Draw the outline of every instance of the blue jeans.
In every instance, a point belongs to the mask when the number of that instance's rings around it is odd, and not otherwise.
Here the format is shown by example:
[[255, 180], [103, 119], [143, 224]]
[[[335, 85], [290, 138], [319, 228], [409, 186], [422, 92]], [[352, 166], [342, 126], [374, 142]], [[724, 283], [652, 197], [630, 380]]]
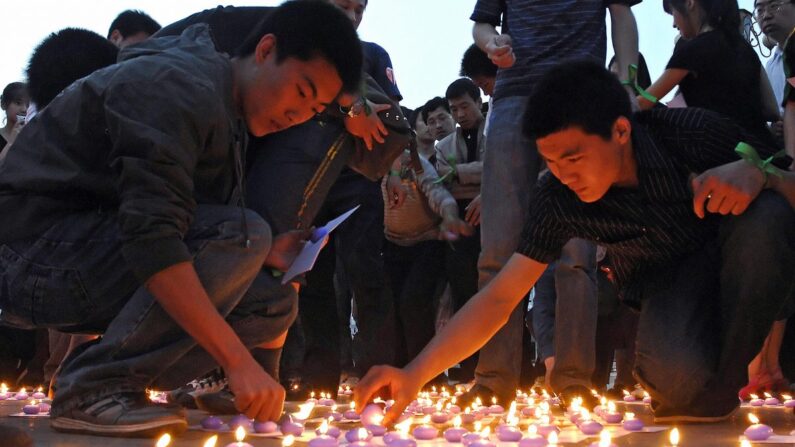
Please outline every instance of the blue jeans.
[[[217, 367], [217, 363], [167, 314], [130, 270], [120, 251], [121, 243], [115, 213], [88, 212], [68, 216], [37, 239], [0, 246], [0, 301], [3, 323], [26, 327], [48, 327], [69, 332], [103, 333], [102, 339], [81, 346], [67, 358], [55, 385], [54, 416], [118, 392], [142, 392], [148, 387], [175, 388]], [[247, 346], [252, 347], [275, 338], [289, 327], [296, 314], [296, 296], [291, 286], [283, 286], [261, 267], [270, 248], [271, 236], [269, 227], [256, 213], [245, 210], [251, 247], [245, 248], [240, 208], [225, 206], [199, 205], [194, 214], [194, 220], [184, 239], [193, 256], [193, 265], [212, 302]]]
[[727, 414], [738, 406], [737, 392], [747, 381], [747, 366], [760, 350], [774, 320], [786, 318], [792, 315], [795, 293], [795, 212], [783, 198], [773, 192], [763, 191], [742, 215], [721, 218], [718, 236], [690, 256], [654, 270], [654, 275], [644, 278], [641, 316], [638, 325], [635, 377], [652, 396], [655, 416], [719, 416]]
[[595, 343], [598, 312], [598, 300], [596, 274], [596, 245], [583, 239], [570, 239], [563, 248], [560, 260], [549, 266], [536, 285], [533, 316], [534, 331], [538, 342], [542, 360], [553, 355], [556, 362], [550, 376], [553, 391], [560, 392], [571, 386], [579, 385], [590, 388], [595, 364]]
[[[540, 165], [540, 158], [536, 151], [535, 142], [522, 134], [522, 121], [526, 107], [527, 97], [504, 97], [493, 104], [489, 120], [481, 190], [482, 209], [481, 218], [481, 253], [478, 261], [479, 285], [481, 289], [493, 278], [517, 249], [530, 202], [533, 196]], [[480, 351], [476, 374], [476, 382], [501, 395], [512, 396], [518, 386], [521, 369], [523, 318], [525, 309], [520, 305], [515, 310], [508, 321]]]

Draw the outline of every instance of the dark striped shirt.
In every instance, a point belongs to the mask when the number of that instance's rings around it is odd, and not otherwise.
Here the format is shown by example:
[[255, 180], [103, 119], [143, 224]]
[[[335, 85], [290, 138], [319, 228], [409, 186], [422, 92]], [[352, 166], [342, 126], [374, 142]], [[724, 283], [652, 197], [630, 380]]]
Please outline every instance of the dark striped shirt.
[[540, 262], [549, 263], [559, 258], [563, 245], [571, 238], [576, 237], [594, 241], [606, 247], [615, 272], [616, 283], [623, 288], [625, 300], [638, 300], [637, 287], [644, 278], [644, 272], [675, 261], [699, 249], [708, 240], [715, 237], [719, 216], [713, 214], [703, 220], [694, 215], [689, 177], [714, 167], [738, 160], [739, 156], [733, 151], [741, 140], [753, 145], [762, 157], [770, 156], [776, 149], [765, 146], [729, 119], [709, 111], [694, 108], [676, 109], [655, 109], [638, 113], [634, 118], [632, 140], [639, 184], [638, 188], [611, 188], [598, 202], [584, 203], [555, 177], [547, 174], [539, 180], [539, 188], [523, 231], [521, 242], [517, 252]]
[[605, 8], [611, 4], [618, 3], [631, 5], [638, 4], [639, 0], [478, 0], [470, 19], [476, 22], [502, 26], [502, 32], [511, 35], [516, 62], [512, 67], [498, 70], [494, 95], [495, 100], [504, 97], [529, 95], [535, 83], [547, 69], [563, 60], [573, 58], [592, 58], [604, 65], [606, 54], [606, 37]]

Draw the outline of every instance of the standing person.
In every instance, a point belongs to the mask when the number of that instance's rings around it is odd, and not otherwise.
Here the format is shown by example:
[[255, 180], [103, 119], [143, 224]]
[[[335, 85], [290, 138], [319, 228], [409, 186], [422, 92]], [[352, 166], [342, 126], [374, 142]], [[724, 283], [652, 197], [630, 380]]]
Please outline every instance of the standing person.
[[635, 375], [651, 397], [655, 422], [714, 422], [728, 419], [739, 407], [737, 392], [746, 380], [746, 366], [760, 349], [773, 321], [792, 313], [795, 301], [795, 210], [786, 199], [794, 190], [787, 174], [776, 175], [778, 169], [792, 160], [776, 160], [776, 167], [742, 158], [736, 149], [751, 146], [764, 159], [777, 151], [723, 115], [697, 108], [656, 109], [634, 114], [622, 84], [600, 64], [586, 61], [559, 64], [538, 81], [522, 121], [526, 135], [533, 139], [551, 171], [541, 179], [517, 250], [500, 273], [461, 310], [414, 361], [402, 370], [384, 366], [373, 369], [356, 387], [356, 403], [362, 405], [377, 395], [395, 401], [383, 423], [395, 421], [425, 381], [485, 344], [504, 322], [569, 239], [577, 237], [605, 244], [613, 263], [616, 281], [624, 301], [641, 307]]
[[438, 142], [455, 132], [456, 124], [452, 116], [448, 102], [445, 98], [435, 97], [428, 101], [422, 106], [421, 113], [423, 121], [428, 128], [431, 137]]
[[3, 90], [0, 100], [0, 105], [5, 115], [4, 120], [4, 125], [0, 130], [0, 161], [4, 158], [10, 147], [15, 141], [24, 126], [30, 99], [26, 84], [21, 82], [14, 82], [7, 85]]
[[[475, 42], [499, 68], [490, 109], [482, 185], [481, 254], [478, 265], [480, 290], [486, 286], [507, 261], [519, 243], [520, 232], [525, 218], [525, 206], [531, 201], [541, 162], [533, 148], [534, 142], [522, 135], [520, 121], [525, 109], [528, 96], [543, 73], [563, 59], [575, 57], [588, 57], [604, 65], [606, 54], [605, 8], [611, 15], [613, 46], [619, 60], [621, 79], [628, 79], [627, 65], [637, 62], [637, 28], [630, 6], [639, 2], [634, 0], [600, 1], [565, 0], [547, 1], [513, 0], [478, 0], [470, 19], [474, 21], [473, 34]], [[480, 352], [475, 385], [461, 400], [467, 402], [478, 396], [487, 399], [494, 395], [502, 402], [509, 402], [518, 384], [521, 366], [523, 319], [524, 310], [518, 306], [509, 321]], [[594, 290], [593, 281], [583, 267], [588, 260], [577, 261], [570, 267], [578, 290]], [[585, 307], [595, 309], [595, 291], [588, 296], [574, 296], [569, 298]], [[595, 320], [589, 329], [581, 332], [586, 340], [595, 336]], [[559, 391], [564, 391], [568, 384], [562, 381]], [[550, 15], [554, 15], [555, 21], [549, 22]], [[501, 25], [502, 35], [495, 28]], [[580, 314], [589, 315], [587, 309]]]
[[[356, 90], [361, 78], [360, 42], [348, 20], [337, 9], [320, 2], [287, 2], [261, 23], [233, 56], [217, 51], [207, 25], [193, 26], [177, 37], [155, 39], [128, 49], [122, 62], [80, 80], [51, 103], [22, 134], [0, 168], [0, 224], [7, 229], [0, 237], [0, 300], [2, 323], [20, 327], [52, 327], [68, 332], [96, 331], [104, 335], [98, 342], [84, 345], [67, 359], [56, 382], [51, 423], [56, 430], [100, 435], [143, 436], [184, 430], [188, 425], [180, 408], [149, 403], [145, 390], [153, 386], [174, 388], [220, 365], [227, 373], [238, 410], [262, 421], [280, 416], [285, 392], [258, 364], [248, 350], [283, 334], [295, 316], [295, 291], [272, 276], [271, 268], [285, 269], [300, 247], [301, 231], [273, 238], [265, 220], [244, 207], [242, 164], [247, 131], [258, 137], [310, 118], [344, 92]], [[32, 303], [19, 297], [38, 296]]]
[[125, 10], [116, 17], [111, 24], [107, 36], [108, 40], [120, 49], [139, 43], [147, 39], [161, 29], [161, 25], [150, 16], [144, 12], [139, 10]]

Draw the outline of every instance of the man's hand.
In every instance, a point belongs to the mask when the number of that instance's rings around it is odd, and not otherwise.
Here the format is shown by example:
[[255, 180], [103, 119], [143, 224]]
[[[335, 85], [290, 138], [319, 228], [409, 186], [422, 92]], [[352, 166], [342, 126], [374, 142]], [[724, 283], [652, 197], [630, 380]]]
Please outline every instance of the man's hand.
[[494, 64], [501, 68], [509, 68], [515, 63], [516, 58], [512, 48], [512, 40], [509, 34], [502, 34], [496, 35], [486, 44], [485, 52]]
[[238, 411], [250, 418], [259, 421], [277, 421], [281, 415], [285, 398], [285, 390], [281, 385], [264, 371], [260, 365], [250, 357], [241, 365], [226, 370], [230, 390], [235, 396], [235, 405]]
[[295, 259], [302, 249], [306, 240], [311, 236], [312, 232], [311, 228], [306, 230], [294, 230], [280, 234], [274, 238], [272, 246], [263, 265], [282, 271], [287, 271]]
[[388, 366], [375, 366], [368, 371], [364, 378], [360, 380], [354, 389], [354, 398], [357, 408], [364, 408], [374, 397], [380, 397], [385, 400], [394, 399], [395, 403], [386, 413], [383, 423], [384, 426], [391, 426], [400, 416], [406, 407], [417, 395], [421, 388], [422, 384], [404, 370]]
[[477, 226], [480, 224], [481, 212], [481, 196], [480, 194], [466, 207], [466, 211], [465, 218], [466, 222], [472, 226]]
[[705, 218], [705, 203], [707, 211], [714, 213], [740, 215], [746, 210], [748, 206], [758, 195], [764, 187], [765, 177], [759, 169], [743, 160], [739, 160], [734, 162], [711, 169], [692, 179], [692, 186], [694, 194], [694, 212], [700, 218]]
[[390, 209], [399, 209], [405, 201], [407, 194], [407, 190], [398, 176], [394, 175], [389, 175], [387, 179], [387, 186], [386, 184], [388, 201], [387, 206]]
[[458, 218], [457, 214], [447, 213], [443, 218], [439, 231], [439, 238], [442, 240], [453, 241], [457, 240], [462, 236], [471, 236], [474, 232], [473, 228], [463, 220]]
[[357, 116], [345, 118], [345, 126], [348, 132], [357, 137], [363, 139], [368, 150], [372, 150], [374, 145], [373, 141], [380, 143], [384, 143], [384, 137], [388, 135], [388, 131], [378, 115], [379, 112], [391, 109], [391, 104], [375, 104], [365, 99], [367, 103], [366, 110], [370, 110], [370, 114], [362, 113]]

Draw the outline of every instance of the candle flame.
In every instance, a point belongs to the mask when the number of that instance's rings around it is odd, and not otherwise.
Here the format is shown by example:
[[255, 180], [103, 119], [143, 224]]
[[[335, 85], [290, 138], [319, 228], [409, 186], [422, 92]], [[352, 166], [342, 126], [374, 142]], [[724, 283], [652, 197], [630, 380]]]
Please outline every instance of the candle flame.
[[480, 432], [482, 429], [482, 424], [480, 421], [476, 421], [473, 425], [475, 433], [476, 432]]
[[538, 432], [538, 429], [536, 425], [530, 424], [528, 427], [528, 433], [532, 438], [532, 436], [536, 436]]
[[471, 412], [471, 407], [467, 407], [464, 411], [465, 414], [470, 414]]
[[612, 441], [610, 433], [608, 430], [602, 430], [600, 434], [600, 438], [599, 447], [610, 447], [612, 443]]
[[365, 440], [367, 439], [369, 434], [366, 428], [359, 428], [357, 432], [357, 436], [359, 440]]
[[430, 424], [431, 420], [431, 416], [430, 415], [426, 415], [422, 420], [422, 424], [426, 424], [424, 425]]
[[481, 435], [483, 438], [487, 438], [490, 436], [491, 432], [491, 427], [489, 426], [487, 426], [482, 430]]
[[544, 415], [541, 419], [542, 423], [546, 425], [552, 424], [551, 423], [551, 419], [549, 415]]
[[30, 405], [37, 405], [37, 401], [34, 399], [32, 399], [30, 403]]
[[203, 445], [203, 447], [215, 447], [218, 439], [218, 435], [214, 435], [208, 439]]
[[515, 401], [513, 401], [510, 406], [509, 409], [508, 416], [509, 418], [514, 416], [517, 410], [517, 402]]
[[680, 434], [678, 428], [674, 428], [670, 433], [669, 440], [672, 446], [674, 447], [678, 446], [680, 439]]
[[457, 401], [457, 399], [455, 396], [451, 398], [451, 403], [454, 405], [456, 405]]
[[439, 401], [438, 401], [435, 407], [437, 412], [441, 412], [443, 408], [443, 405], [441, 400]]
[[549, 403], [547, 402], [542, 402], [540, 406], [542, 413], [547, 414], [551, 411], [551, 408]]
[[310, 398], [315, 398], [315, 393], [313, 390], [310, 394]]
[[327, 434], [329, 425], [327, 420], [323, 420], [323, 421], [320, 426], [319, 425], [318, 431], [320, 435], [325, 435]]
[[396, 427], [397, 431], [404, 435], [408, 435], [410, 428], [412, 420], [409, 418], [397, 424], [395, 424], [395, 429]]
[[608, 404], [608, 411], [612, 413], [615, 413], [616, 411], [616, 404], [612, 401], [611, 400]]
[[356, 401], [351, 401], [349, 405], [350, 410], [355, 410], [356, 405], [355, 402]]
[[374, 425], [381, 425], [382, 420], [383, 422], [384, 416], [381, 414], [376, 414], [371, 417], [371, 423], [372, 421]]
[[593, 389], [592, 388], [591, 392], [593, 396], [598, 398], [599, 396], [599, 394], [597, 390]]
[[768, 398], [772, 398], [773, 396], [768, 392], [764, 392], [765, 397]]
[[462, 419], [460, 415], [459, 415], [455, 417], [453, 421], [453, 424], [455, 428], [460, 428], [462, 424]]
[[759, 396], [755, 394], [750, 394], [750, 397], [754, 400], [759, 399]]
[[243, 426], [238, 426], [238, 427], [235, 432], [235, 439], [236, 439], [238, 443], [240, 443], [245, 439], [246, 433], [245, 428], [244, 430]]
[[644, 398], [649, 398], [650, 396], [648, 392], [644, 391]]
[[757, 416], [751, 413], [749, 413], [748, 416], [749, 421], [753, 424], [759, 424], [760, 421]]
[[586, 409], [582, 409], [580, 413], [581, 413], [581, 421], [586, 422], [584, 421], [589, 421], [591, 420], [591, 416], [589, 411]]
[[480, 397], [476, 397], [475, 402], [475, 403], [474, 407], [476, 408], [482, 406], [482, 401]]
[[635, 414], [631, 412], [626, 412], [625, 415], [625, 419], [628, 420], [633, 419], [635, 418]]
[[437, 392], [437, 390], [436, 386], [432, 386], [432, 392], [435, 392], [433, 393]]
[[556, 431], [552, 431], [548, 436], [547, 441], [548, 439], [548, 444], [554, 446], [558, 444], [558, 435]]
[[[299, 405], [300, 411], [293, 413], [293, 417], [300, 420], [304, 420], [308, 419], [316, 404], [312, 402], [310, 402], [303, 404]], [[352, 404], [353, 406], [353, 401]]]
[[625, 397], [626, 397], [630, 396], [630, 392], [626, 390], [622, 390], [623, 393]]
[[158, 440], [156, 444], [156, 447], [167, 447], [171, 442], [171, 438], [170, 434], [163, 434]]
[[497, 399], [496, 397], [492, 397], [492, 404], [495, 405], [497, 404]]
[[792, 396], [791, 395], [783, 394], [782, 393], [782, 397], [786, 400], [792, 400]]
[[603, 408], [604, 407], [607, 405], [607, 398], [603, 396], [600, 400], [600, 404]]
[[43, 392], [43, 388], [41, 385], [39, 388], [38, 386], [37, 392], [41, 393]]
[[295, 437], [292, 435], [286, 435], [282, 442], [282, 446], [285, 447], [289, 447], [293, 445], [295, 441]]
[[6, 383], [2, 383], [1, 385], [0, 383], [0, 391], [3, 391], [1, 392], [6, 393], [8, 391], [8, 387]]
[[747, 440], [742, 440], [740, 446], [741, 447], [752, 447], [752, 444]]

